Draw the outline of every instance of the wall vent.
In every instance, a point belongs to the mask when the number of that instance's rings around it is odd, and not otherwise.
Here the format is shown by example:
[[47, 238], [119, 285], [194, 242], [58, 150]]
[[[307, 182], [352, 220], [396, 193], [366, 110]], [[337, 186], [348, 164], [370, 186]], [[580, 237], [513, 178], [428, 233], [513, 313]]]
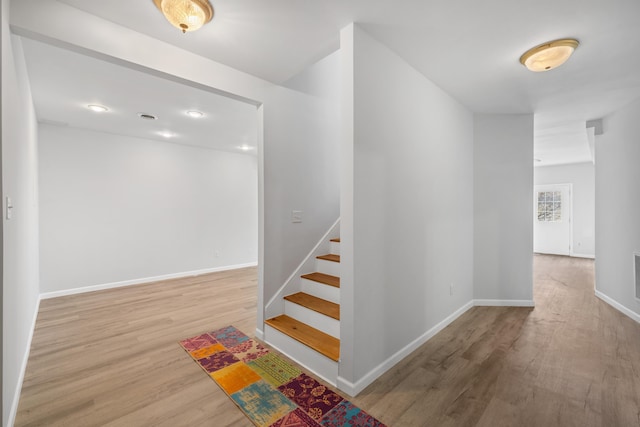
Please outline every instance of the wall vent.
[[634, 269], [635, 275], [634, 273], [635, 281], [635, 295], [636, 299], [640, 300], [640, 252], [636, 252], [635, 254], [634, 252]]

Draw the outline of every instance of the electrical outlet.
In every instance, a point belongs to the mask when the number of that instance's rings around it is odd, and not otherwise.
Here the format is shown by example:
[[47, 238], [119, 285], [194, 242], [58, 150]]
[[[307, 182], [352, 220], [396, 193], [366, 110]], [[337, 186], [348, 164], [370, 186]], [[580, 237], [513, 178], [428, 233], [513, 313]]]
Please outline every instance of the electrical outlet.
[[292, 213], [292, 218], [291, 216], [292, 223], [302, 223], [302, 211], [293, 210]]
[[11, 220], [12, 218], [12, 212], [13, 206], [12, 201], [10, 197], [6, 197], [6, 218], [7, 220]]

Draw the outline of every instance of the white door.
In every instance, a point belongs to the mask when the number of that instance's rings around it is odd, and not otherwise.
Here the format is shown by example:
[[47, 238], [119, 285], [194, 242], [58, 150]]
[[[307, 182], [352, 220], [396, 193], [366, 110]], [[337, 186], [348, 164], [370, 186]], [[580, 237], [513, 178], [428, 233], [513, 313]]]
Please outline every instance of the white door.
[[534, 187], [534, 252], [548, 254], [567, 255], [571, 255], [572, 226], [571, 223], [572, 209], [571, 196], [572, 184], [555, 184], [553, 185], [542, 185]]

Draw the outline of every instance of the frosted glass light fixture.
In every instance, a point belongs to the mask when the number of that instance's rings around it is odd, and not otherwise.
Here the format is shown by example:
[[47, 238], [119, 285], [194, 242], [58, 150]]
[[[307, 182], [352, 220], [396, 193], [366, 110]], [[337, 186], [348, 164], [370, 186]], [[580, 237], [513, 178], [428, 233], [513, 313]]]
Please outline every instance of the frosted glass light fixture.
[[188, 31], [194, 31], [200, 28], [211, 20], [213, 16], [213, 9], [208, 0], [153, 0], [155, 4], [171, 24], [185, 33]]
[[578, 40], [572, 39], [561, 39], [539, 45], [525, 52], [520, 58], [520, 62], [530, 70], [536, 72], [541, 72], [553, 69], [561, 65], [567, 61], [579, 44]]

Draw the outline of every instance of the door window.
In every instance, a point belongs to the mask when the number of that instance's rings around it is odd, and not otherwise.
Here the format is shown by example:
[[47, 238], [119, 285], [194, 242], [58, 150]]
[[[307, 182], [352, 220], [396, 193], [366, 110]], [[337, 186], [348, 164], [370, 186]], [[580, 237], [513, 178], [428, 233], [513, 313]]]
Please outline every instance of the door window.
[[537, 216], [538, 222], [557, 222], [562, 220], [562, 191], [543, 191], [537, 193], [538, 205]]

